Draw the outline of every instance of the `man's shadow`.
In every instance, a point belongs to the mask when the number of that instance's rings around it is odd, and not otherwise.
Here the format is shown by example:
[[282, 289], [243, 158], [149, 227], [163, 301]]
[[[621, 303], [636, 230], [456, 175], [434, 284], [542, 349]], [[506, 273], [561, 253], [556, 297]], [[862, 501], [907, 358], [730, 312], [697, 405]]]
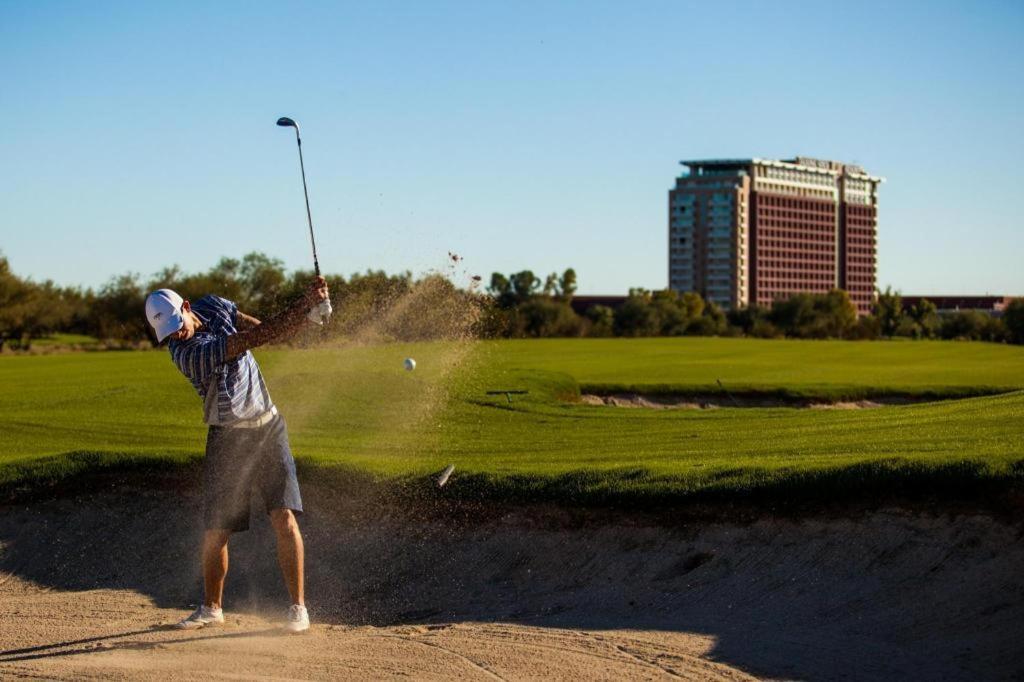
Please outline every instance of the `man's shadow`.
[[[192, 631], [178, 630], [166, 625], [155, 625], [149, 628], [108, 634], [86, 638], [56, 642], [42, 645], [0, 651], [0, 664], [14, 662], [69, 656], [75, 656], [101, 652], [136, 650], [147, 650], [179, 644], [187, 644], [205, 640], [217, 640], [240, 639], [261, 636], [291, 636], [281, 628], [269, 628], [239, 632], [212, 632], [208, 630]], [[132, 641], [122, 642], [117, 640], [144, 635], [151, 635], [158, 632], [177, 633], [182, 636], [177, 639], [163, 638], [157, 641]]]

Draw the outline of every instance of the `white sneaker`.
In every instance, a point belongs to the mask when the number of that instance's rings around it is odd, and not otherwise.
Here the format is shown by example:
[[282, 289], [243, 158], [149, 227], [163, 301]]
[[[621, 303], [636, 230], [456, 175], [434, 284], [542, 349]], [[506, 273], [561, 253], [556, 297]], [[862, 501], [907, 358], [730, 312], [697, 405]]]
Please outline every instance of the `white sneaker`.
[[288, 610], [286, 622], [284, 626], [287, 631], [294, 633], [298, 633], [303, 632], [309, 629], [310, 623], [307, 610], [304, 605], [294, 604]]
[[175, 625], [174, 627], [178, 629], [197, 629], [209, 626], [223, 625], [225, 621], [222, 608], [218, 607], [209, 607], [205, 605], [201, 605], [192, 614]]

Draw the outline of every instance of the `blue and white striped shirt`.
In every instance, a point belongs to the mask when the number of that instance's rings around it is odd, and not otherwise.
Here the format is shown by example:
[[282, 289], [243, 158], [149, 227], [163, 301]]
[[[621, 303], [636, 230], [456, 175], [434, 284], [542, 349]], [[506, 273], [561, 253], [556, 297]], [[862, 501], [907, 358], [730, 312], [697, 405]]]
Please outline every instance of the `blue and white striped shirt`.
[[204, 421], [210, 425], [226, 426], [261, 415], [273, 405], [259, 368], [251, 352], [247, 351], [233, 359], [226, 359], [227, 337], [236, 333], [237, 307], [235, 303], [213, 295], [207, 295], [193, 303], [191, 309], [202, 322], [202, 327], [187, 341], [170, 340], [169, 347], [172, 361], [191, 382], [204, 402]]

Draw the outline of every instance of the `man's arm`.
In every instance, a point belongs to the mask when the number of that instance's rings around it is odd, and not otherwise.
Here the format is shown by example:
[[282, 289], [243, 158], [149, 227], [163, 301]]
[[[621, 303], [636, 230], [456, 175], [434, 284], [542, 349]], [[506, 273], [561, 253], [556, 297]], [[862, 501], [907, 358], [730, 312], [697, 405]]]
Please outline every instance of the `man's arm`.
[[260, 320], [254, 317], [240, 311], [236, 311], [236, 327], [242, 332], [250, 330], [261, 324]]
[[233, 358], [261, 345], [292, 335], [304, 326], [309, 310], [328, 297], [326, 282], [321, 276], [314, 280], [306, 294], [294, 305], [265, 322], [239, 312], [235, 323], [242, 322], [249, 327], [226, 338], [226, 358]]

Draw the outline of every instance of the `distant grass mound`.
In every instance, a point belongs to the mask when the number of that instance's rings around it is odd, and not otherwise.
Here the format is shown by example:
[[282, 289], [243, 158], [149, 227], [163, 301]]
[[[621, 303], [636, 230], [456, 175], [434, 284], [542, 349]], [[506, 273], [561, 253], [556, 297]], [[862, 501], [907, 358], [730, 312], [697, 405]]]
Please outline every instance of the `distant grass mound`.
[[[299, 462], [325, 476], [338, 469], [406, 485], [453, 462], [457, 471], [444, 494], [472, 498], [546, 499], [592, 503], [855, 497], [872, 492], [958, 494], [969, 489], [1024, 481], [1024, 348], [981, 343], [784, 341], [684, 338], [680, 339], [550, 340], [378, 345], [258, 352], [271, 392], [287, 422]], [[179, 467], [201, 457], [205, 434], [200, 401], [163, 351], [0, 358], [0, 486], [8, 488], [60, 481], [86, 471]], [[779, 393], [834, 400], [886, 395], [977, 396], [959, 400], [848, 411], [755, 408], [684, 411], [629, 409], [579, 404], [580, 391], [698, 392], [722, 390]], [[403, 357], [417, 358], [416, 372], [402, 370]]]
[[54, 352], [74, 350], [103, 350], [106, 344], [99, 339], [87, 335], [67, 333], [57, 333], [49, 336], [32, 339], [25, 345], [18, 341], [11, 341], [7, 346], [13, 350], [18, 351], [45, 352]]

